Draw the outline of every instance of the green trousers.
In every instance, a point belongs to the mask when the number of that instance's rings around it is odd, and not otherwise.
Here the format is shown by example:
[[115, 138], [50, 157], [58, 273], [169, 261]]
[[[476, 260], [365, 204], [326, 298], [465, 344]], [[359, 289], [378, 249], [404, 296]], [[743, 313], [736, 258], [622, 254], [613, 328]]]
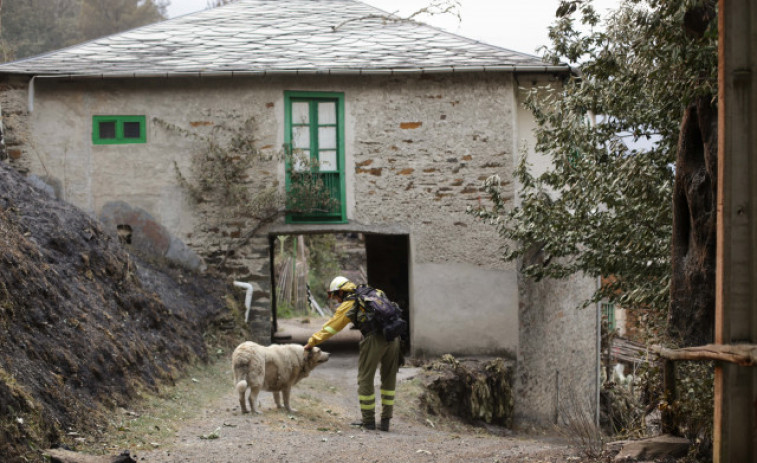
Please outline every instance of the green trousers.
[[376, 370], [380, 367], [381, 419], [392, 419], [395, 395], [396, 377], [399, 367], [400, 341], [399, 337], [388, 343], [382, 334], [376, 333], [365, 337], [360, 343], [359, 348], [358, 375], [358, 393], [363, 423], [375, 423], [375, 415], [376, 403], [374, 381]]

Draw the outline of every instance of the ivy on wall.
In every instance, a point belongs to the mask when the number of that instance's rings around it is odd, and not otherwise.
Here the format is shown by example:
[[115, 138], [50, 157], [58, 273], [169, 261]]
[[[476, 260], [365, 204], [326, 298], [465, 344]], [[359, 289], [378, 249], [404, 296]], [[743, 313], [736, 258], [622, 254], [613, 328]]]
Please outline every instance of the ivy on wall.
[[[152, 119], [155, 124], [167, 131], [191, 141], [192, 146], [189, 170], [184, 170], [175, 160], [174, 165], [177, 180], [198, 212], [213, 210], [215, 214], [206, 214], [212, 225], [221, 229], [230, 222], [246, 224], [243, 231], [233, 236], [226, 246], [226, 256], [245, 244], [264, 226], [289, 213], [308, 213], [326, 211], [333, 207], [333, 199], [317, 171], [317, 164], [302, 159], [301, 153], [284, 148], [274, 152], [263, 151], [257, 147], [257, 129], [255, 117], [249, 117], [238, 123], [239, 117], [235, 115], [227, 115], [222, 122], [187, 129], [157, 117]], [[282, 160], [291, 184], [289, 190], [285, 192], [275, 173]], [[297, 166], [296, 172], [292, 166]]]

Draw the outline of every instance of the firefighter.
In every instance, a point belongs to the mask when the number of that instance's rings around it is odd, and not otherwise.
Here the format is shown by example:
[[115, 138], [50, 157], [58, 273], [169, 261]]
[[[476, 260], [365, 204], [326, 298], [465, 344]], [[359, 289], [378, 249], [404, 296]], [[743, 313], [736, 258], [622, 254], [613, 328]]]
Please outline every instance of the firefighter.
[[377, 429], [388, 432], [392, 416], [395, 397], [396, 377], [400, 364], [400, 337], [387, 341], [376, 322], [360, 306], [356, 300], [356, 285], [343, 276], [337, 276], [330, 283], [328, 296], [340, 304], [331, 318], [324, 324], [322, 329], [312, 335], [305, 346], [306, 351], [325, 341], [340, 331], [351, 322], [362, 332], [363, 338], [359, 345], [358, 376], [358, 394], [362, 420], [354, 424], [370, 430], [376, 430], [376, 401], [374, 383], [376, 370], [380, 367], [380, 379], [381, 419]]

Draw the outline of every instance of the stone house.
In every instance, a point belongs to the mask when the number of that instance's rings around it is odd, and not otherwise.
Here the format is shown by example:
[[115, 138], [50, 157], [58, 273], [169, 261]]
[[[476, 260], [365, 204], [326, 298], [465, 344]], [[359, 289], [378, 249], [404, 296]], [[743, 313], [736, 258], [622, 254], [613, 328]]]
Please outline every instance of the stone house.
[[[368, 280], [408, 308], [414, 355], [506, 355], [517, 361], [516, 419], [548, 423], [556, 418], [560, 398], [570, 389], [595, 408], [598, 388], [597, 313], [573, 310], [593, 289], [596, 282], [578, 277], [568, 281], [532, 283], [520, 277], [517, 266], [499, 259], [500, 242], [494, 227], [474, 221], [465, 209], [481, 201], [483, 179], [498, 173], [514, 202], [518, 191], [511, 174], [521, 146], [533, 146], [533, 118], [522, 106], [520, 88], [559, 82], [570, 74], [568, 66], [548, 64], [536, 57], [485, 44], [414, 22], [399, 19], [354, 0], [246, 0], [170, 20], [35, 57], [0, 65], [0, 96], [8, 161], [57, 196], [97, 216], [136, 246], [199, 268], [223, 260], [234, 279], [251, 282], [255, 288], [251, 324], [259, 341], [270, 342], [273, 299], [271, 265], [274, 236], [290, 234], [359, 232], [365, 235]], [[261, 157], [239, 181], [249, 191], [275, 190], [287, 195], [293, 170], [276, 154], [286, 149], [309, 154], [337, 207], [313, 214], [290, 214], [249, 235], [255, 218], [229, 215], [228, 205], [192, 202], [178, 175], [204, 175], [192, 166], [199, 151], [193, 133], [208, 137], [228, 127], [249, 135]]]

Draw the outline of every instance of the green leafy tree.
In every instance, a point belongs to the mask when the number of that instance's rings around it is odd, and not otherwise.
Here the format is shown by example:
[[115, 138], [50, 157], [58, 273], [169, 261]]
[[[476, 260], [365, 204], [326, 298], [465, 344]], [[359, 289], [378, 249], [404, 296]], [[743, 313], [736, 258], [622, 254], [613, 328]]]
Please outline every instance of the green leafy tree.
[[491, 204], [471, 211], [479, 217], [494, 223], [505, 242], [505, 260], [522, 259], [524, 274], [534, 278], [562, 278], [578, 273], [599, 277], [613, 276], [587, 303], [606, 298], [630, 309], [644, 310], [659, 321], [665, 319], [670, 299], [671, 264], [672, 198], [680, 124], [688, 105], [705, 98], [711, 100], [716, 93], [716, 30], [709, 27], [701, 37], [691, 37], [684, 28], [684, 17], [691, 6], [688, 1], [625, 0], [603, 22], [589, 1], [564, 2], [550, 34], [553, 44], [544, 54], [549, 61], [573, 63], [580, 72], [565, 81], [563, 87], [532, 89], [525, 102], [537, 121], [535, 150], [550, 157], [552, 167], [542, 173], [534, 173], [525, 155], [517, 165], [516, 176], [520, 184], [520, 204], [513, 208], [501, 194], [497, 178], [488, 179], [485, 187]]
[[23, 58], [66, 47], [74, 44], [148, 24], [165, 19], [168, 2], [163, 0], [5, 0], [2, 5], [0, 20], [0, 49], [3, 61]]
[[325, 304], [327, 300], [327, 291], [328, 285], [334, 275], [339, 274], [341, 269], [339, 262], [341, 253], [337, 250], [337, 239], [335, 235], [331, 234], [327, 235], [307, 235], [305, 239], [309, 252], [308, 258], [310, 270], [308, 277], [308, 283], [314, 296], [319, 303]]
[[2, 14], [0, 18], [0, 39], [4, 55], [0, 57], [4, 61], [35, 55], [76, 43], [78, 37], [77, 24], [80, 8], [80, 0], [5, 0], [2, 5]]
[[[579, 273], [595, 277], [609, 277], [586, 304], [606, 298], [638, 313], [651, 342], [692, 346], [712, 338], [714, 305], [715, 205], [717, 150], [717, 47], [716, 2], [712, 0], [625, 0], [602, 21], [589, 0], [562, 1], [556, 23], [550, 28], [551, 46], [544, 55], [553, 62], [570, 62], [578, 72], [557, 88], [548, 87], [531, 90], [526, 103], [537, 121], [535, 150], [550, 158], [552, 166], [544, 172], [535, 172], [524, 155], [516, 167], [520, 203], [514, 207], [502, 193], [496, 176], [485, 182], [489, 203], [469, 212], [495, 225], [505, 243], [504, 259], [520, 261], [525, 274], [536, 279], [562, 278]], [[673, 416], [673, 428], [665, 430], [695, 436], [706, 451], [712, 414], [711, 381], [711, 365], [683, 364], [678, 368], [686, 394], [666, 398], [664, 409]], [[651, 370], [644, 386], [649, 401], [661, 398], [660, 377]]]
[[165, 19], [168, 2], [161, 0], [82, 0], [79, 24], [82, 39], [88, 40], [153, 23]]

